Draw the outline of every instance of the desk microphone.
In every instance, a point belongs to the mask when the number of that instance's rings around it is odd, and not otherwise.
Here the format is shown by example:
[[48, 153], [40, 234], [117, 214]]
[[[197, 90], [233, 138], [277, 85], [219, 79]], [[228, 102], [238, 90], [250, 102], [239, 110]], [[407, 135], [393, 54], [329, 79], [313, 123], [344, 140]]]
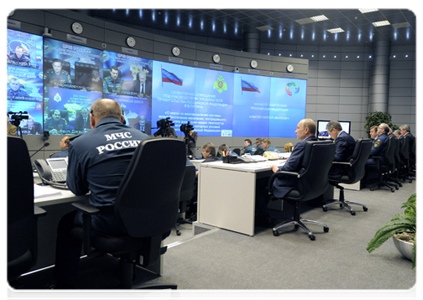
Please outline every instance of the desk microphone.
[[44, 148], [50, 145], [50, 144], [51, 143], [47, 142], [43, 144], [43, 146], [31, 155], [30, 158], [34, 157], [33, 156]]

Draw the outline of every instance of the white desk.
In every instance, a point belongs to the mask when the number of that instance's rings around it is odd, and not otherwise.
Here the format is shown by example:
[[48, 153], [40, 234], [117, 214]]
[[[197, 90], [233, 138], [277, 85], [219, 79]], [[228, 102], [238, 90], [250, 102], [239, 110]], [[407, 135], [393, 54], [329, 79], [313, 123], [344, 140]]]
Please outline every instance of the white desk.
[[252, 163], [232, 164], [224, 163], [220, 161], [200, 164], [198, 182], [198, 209], [197, 222], [206, 224], [234, 231], [252, 236], [254, 235], [255, 203], [256, 201], [256, 183], [257, 179], [270, 177], [273, 173], [270, 168], [271, 165], [275, 165], [282, 166], [286, 160], [275, 160], [266, 162]]

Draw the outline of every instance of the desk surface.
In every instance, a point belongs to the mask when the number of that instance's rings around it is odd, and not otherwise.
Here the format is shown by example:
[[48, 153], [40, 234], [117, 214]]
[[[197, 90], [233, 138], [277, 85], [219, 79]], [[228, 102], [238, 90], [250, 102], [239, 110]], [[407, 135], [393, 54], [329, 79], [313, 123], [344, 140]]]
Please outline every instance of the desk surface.
[[82, 201], [88, 199], [89, 195], [77, 196], [69, 190], [59, 189], [54, 188], [50, 186], [37, 186], [38, 193], [43, 193], [44, 189], [47, 195], [51, 191], [58, 192], [54, 194], [37, 197], [37, 193], [34, 197], [34, 204], [40, 207], [51, 205], [66, 203], [71, 202]]
[[256, 173], [271, 170], [270, 166], [272, 165], [281, 166], [287, 161], [285, 160], [273, 160], [271, 161], [260, 162], [244, 163], [235, 164], [225, 163], [221, 162], [223, 161], [218, 161], [207, 163], [205, 163], [201, 164], [201, 168], [205, 167], [210, 168], [214, 168], [230, 170], [237, 171], [252, 173]]

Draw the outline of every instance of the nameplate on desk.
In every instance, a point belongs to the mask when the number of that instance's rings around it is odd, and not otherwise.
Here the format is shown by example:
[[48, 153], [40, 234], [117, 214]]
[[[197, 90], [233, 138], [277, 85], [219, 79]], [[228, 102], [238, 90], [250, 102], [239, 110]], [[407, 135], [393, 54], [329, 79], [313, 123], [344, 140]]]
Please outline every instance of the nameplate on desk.
[[8, 19], [7, 22], [7, 26], [10, 27], [16, 28], [19, 29], [21, 28], [21, 23], [20, 21], [12, 20]]
[[133, 55], [137, 55], [136, 56], [138, 55], [138, 50], [134, 49], [126, 48], [127, 47], [122, 47], [122, 53]]
[[183, 63], [183, 59], [182, 58], [170, 57], [169, 58], [169, 62], [178, 63], [182, 64]]
[[67, 40], [69, 41], [76, 42], [82, 44], [87, 44], [87, 39], [82, 37], [76, 36], [69, 34], [67, 34]]

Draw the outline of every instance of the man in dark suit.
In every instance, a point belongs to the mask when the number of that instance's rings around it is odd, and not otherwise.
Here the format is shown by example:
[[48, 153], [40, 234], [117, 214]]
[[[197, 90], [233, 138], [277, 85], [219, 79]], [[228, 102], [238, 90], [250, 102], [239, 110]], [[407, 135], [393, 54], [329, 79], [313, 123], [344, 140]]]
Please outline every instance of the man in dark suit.
[[377, 133], [377, 137], [374, 139], [372, 148], [370, 154], [370, 156], [365, 165], [365, 173], [364, 177], [362, 181], [364, 183], [369, 183], [373, 180], [378, 178], [378, 173], [374, 171], [376, 166], [378, 163], [376, 159], [371, 157], [376, 156], [380, 156], [379, 163], [381, 164], [385, 164], [383, 157], [388, 144], [389, 138], [387, 134], [389, 131], [389, 127], [386, 123], [382, 123], [378, 126]]
[[[340, 123], [336, 121], [330, 121], [327, 125], [327, 131], [336, 144], [335, 153], [333, 161], [342, 162], [348, 162], [351, 158], [353, 154], [355, 147], [355, 142], [354, 138], [350, 136], [347, 132], [343, 131], [342, 127]], [[331, 168], [329, 172], [329, 177], [334, 178], [340, 178], [343, 174], [347, 166], [334, 164]]]
[[89, 116], [89, 112], [88, 108], [84, 107], [80, 110], [80, 114], [77, 115], [75, 121], [75, 130], [82, 131], [86, 130], [87, 129], [91, 129], [90, 118]]
[[[305, 148], [307, 141], [317, 141], [316, 136], [315, 138], [316, 126], [315, 122], [311, 119], [303, 119], [298, 123], [296, 131], [297, 139], [302, 140], [294, 146], [294, 149], [289, 158], [283, 166], [279, 168], [278, 166], [272, 165], [271, 168], [273, 172], [284, 171], [288, 171], [297, 172], [301, 169], [302, 165]], [[283, 178], [279, 179], [276, 179], [273, 184], [273, 194], [275, 197], [282, 198], [292, 190], [296, 186], [296, 182], [295, 178]]]
[[401, 143], [404, 136], [407, 136], [409, 140], [409, 151], [410, 161], [410, 165], [414, 165], [415, 163], [416, 156], [415, 151], [415, 138], [413, 134], [412, 135], [410, 131], [410, 127], [408, 124], [404, 124], [400, 126], [401, 134], [401, 135], [399, 138]]
[[131, 89], [129, 90], [134, 93], [139, 97], [147, 98], [151, 98], [152, 92], [152, 85], [151, 81], [147, 80], [147, 75], [145, 70], [141, 70], [137, 75], [137, 79], [133, 82]]

